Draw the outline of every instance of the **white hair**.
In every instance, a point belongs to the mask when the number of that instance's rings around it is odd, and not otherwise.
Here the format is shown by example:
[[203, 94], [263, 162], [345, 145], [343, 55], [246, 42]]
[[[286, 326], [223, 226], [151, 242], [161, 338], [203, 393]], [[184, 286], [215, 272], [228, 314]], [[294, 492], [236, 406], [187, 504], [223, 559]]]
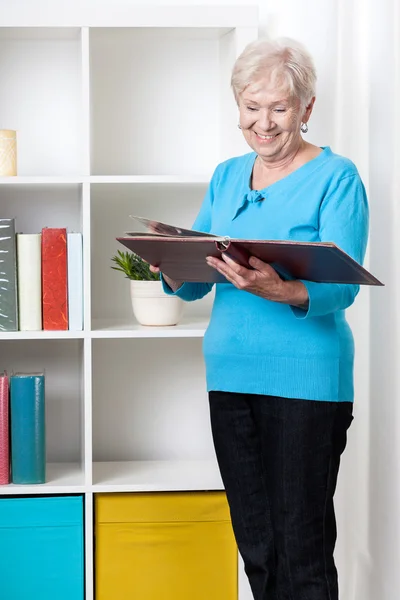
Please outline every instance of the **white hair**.
[[247, 45], [234, 64], [231, 80], [232, 89], [237, 103], [241, 94], [248, 85], [253, 84], [262, 78], [269, 77], [273, 84], [285, 86], [290, 94], [300, 100], [301, 106], [306, 107], [315, 95], [316, 79], [316, 72], [313, 60], [307, 50], [297, 41], [287, 38], [280, 38], [275, 40], [259, 39]]

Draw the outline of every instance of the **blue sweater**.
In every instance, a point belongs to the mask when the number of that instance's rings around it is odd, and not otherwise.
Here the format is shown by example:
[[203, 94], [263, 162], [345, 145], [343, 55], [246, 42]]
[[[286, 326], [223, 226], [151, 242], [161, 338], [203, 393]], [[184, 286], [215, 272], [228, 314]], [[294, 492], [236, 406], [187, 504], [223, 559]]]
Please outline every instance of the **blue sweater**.
[[[230, 283], [217, 284], [211, 319], [203, 341], [208, 390], [248, 393], [326, 401], [353, 401], [353, 372], [354, 350], [353, 336], [345, 317], [345, 309], [352, 304], [359, 290], [357, 285], [328, 284], [303, 281], [308, 291], [309, 307], [307, 311], [285, 304], [273, 302], [236, 288]], [[216, 169], [193, 228], [201, 231], [238, 238], [334, 242], [362, 265], [368, 234], [368, 206], [364, 186], [352, 161], [333, 153], [328, 146], [318, 156], [279, 181], [259, 191], [250, 189], [251, 173], [256, 156], [254, 152], [222, 162]], [[186, 282], [174, 293], [186, 301], [195, 301], [210, 292], [212, 284]], [[163, 279], [164, 291], [173, 293]]]

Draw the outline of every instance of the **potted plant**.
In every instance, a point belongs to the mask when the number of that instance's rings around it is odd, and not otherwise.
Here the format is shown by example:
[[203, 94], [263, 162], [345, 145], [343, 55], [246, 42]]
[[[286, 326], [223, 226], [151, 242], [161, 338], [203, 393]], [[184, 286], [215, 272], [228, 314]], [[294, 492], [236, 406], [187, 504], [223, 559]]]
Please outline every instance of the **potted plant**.
[[176, 325], [179, 321], [182, 315], [183, 309], [183, 301], [179, 298], [175, 296], [168, 296], [163, 290], [159, 275], [150, 271], [149, 264], [132, 252], [123, 252], [118, 250], [116, 255], [111, 258], [114, 264], [111, 268], [121, 272], [130, 280], [130, 290], [133, 312], [137, 320], [141, 325], [154, 326], [167, 326]]

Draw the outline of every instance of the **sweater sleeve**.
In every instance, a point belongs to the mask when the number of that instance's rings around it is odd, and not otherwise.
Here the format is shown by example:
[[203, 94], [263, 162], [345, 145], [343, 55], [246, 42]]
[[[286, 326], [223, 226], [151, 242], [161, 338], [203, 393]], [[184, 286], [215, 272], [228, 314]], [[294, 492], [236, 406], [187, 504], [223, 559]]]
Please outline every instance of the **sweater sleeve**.
[[[321, 204], [319, 218], [319, 232], [321, 241], [333, 242], [360, 264], [362, 264], [365, 255], [368, 237], [369, 215], [368, 204], [364, 186], [358, 174], [354, 173], [339, 180], [334, 190], [326, 196]], [[348, 308], [354, 301], [359, 291], [359, 285], [343, 284], [318, 283], [306, 280], [301, 280], [307, 289], [309, 298], [308, 310], [303, 310], [297, 307], [291, 307], [297, 318], [306, 318], [323, 316], [336, 311]]]
[[[201, 231], [205, 233], [210, 233], [211, 225], [211, 213], [218, 180], [218, 166], [212, 177], [199, 212], [195, 220], [192, 228], [197, 231]], [[209, 293], [213, 287], [213, 283], [189, 282], [184, 282], [174, 293], [168, 285], [160, 272], [160, 276], [165, 293], [169, 295], [175, 295], [188, 302], [200, 299]]]

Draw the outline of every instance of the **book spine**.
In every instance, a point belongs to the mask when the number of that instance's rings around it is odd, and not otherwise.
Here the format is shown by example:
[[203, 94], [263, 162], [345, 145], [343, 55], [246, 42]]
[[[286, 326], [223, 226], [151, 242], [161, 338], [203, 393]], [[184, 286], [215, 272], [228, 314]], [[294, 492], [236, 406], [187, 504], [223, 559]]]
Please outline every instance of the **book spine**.
[[10, 376], [10, 402], [11, 424], [11, 472], [12, 482], [18, 484], [36, 484], [45, 483], [46, 473], [45, 415], [45, 385], [44, 374], [18, 374]]
[[16, 266], [15, 219], [0, 219], [0, 276], [1, 280], [0, 293], [0, 331], [18, 331], [17, 279]]
[[42, 330], [42, 306], [41, 283], [41, 234], [17, 234], [17, 262], [18, 284], [19, 330], [30, 331]]
[[79, 331], [83, 329], [83, 262], [82, 237], [82, 233], [68, 233], [67, 238], [68, 272], [68, 303], [69, 329]]
[[9, 437], [9, 383], [7, 374], [5, 373], [0, 376], [0, 485], [5, 485], [10, 483]]
[[68, 300], [67, 296], [68, 292], [67, 277], [67, 234], [65, 228], [44, 228], [42, 231], [42, 296], [43, 330], [68, 330]]

